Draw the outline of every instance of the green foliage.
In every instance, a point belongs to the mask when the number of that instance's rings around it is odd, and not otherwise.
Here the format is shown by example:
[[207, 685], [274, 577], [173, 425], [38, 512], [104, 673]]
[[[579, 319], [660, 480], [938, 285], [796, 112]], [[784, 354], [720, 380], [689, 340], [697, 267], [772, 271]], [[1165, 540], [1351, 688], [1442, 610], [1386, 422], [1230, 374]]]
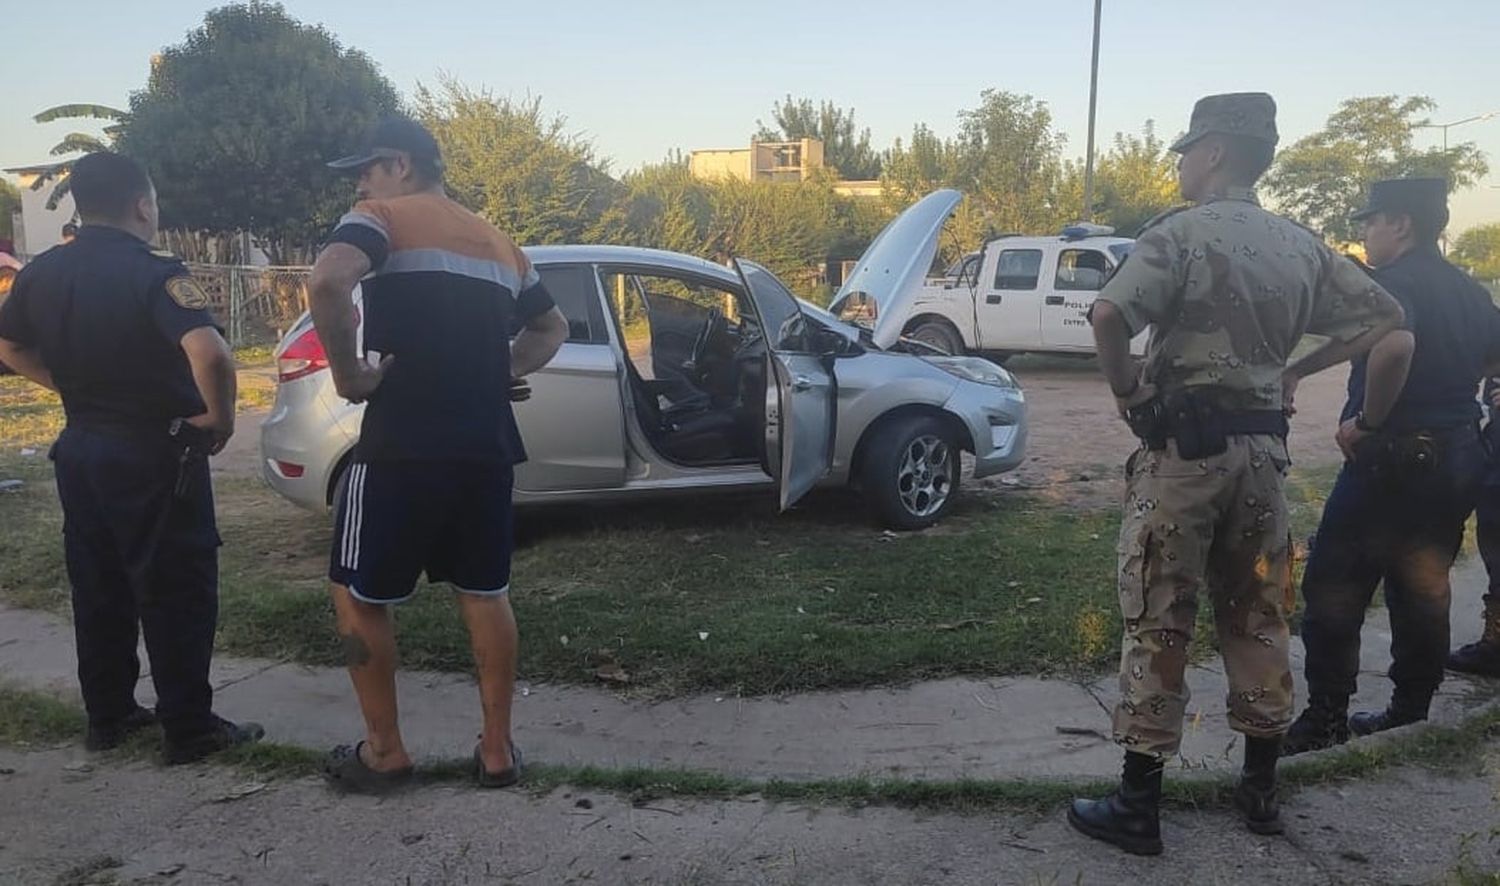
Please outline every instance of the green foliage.
[[289, 16], [279, 4], [256, 1], [213, 9], [183, 43], [167, 48], [154, 67], [146, 89], [134, 94], [119, 142], [120, 150], [145, 162], [156, 180], [164, 224], [221, 234], [249, 230], [277, 263], [306, 256], [307, 250], [351, 201], [351, 184], [324, 166], [327, 160], [348, 152], [377, 117], [398, 110], [397, 92], [364, 54], [344, 47], [323, 28], [305, 25]]
[[417, 115], [432, 131], [443, 149], [448, 190], [455, 199], [511, 234], [521, 243], [583, 243], [596, 230], [619, 190], [587, 140], [566, 132], [564, 118], [544, 115], [539, 98], [517, 102], [465, 87], [451, 78], [442, 78], [436, 91], [420, 86], [416, 98]]
[[13, 220], [13, 215], [21, 210], [21, 195], [19, 189], [8, 181], [0, 178], [0, 238], [10, 239], [14, 237]]
[[[65, 156], [71, 154], [109, 150], [120, 131], [126, 112], [104, 105], [75, 103], [51, 107], [33, 116], [36, 123], [48, 123], [66, 119], [88, 119], [109, 121], [110, 125], [103, 127], [104, 137], [78, 132], [68, 133], [50, 152], [51, 156]], [[68, 175], [73, 160], [64, 160], [42, 171], [31, 185], [31, 190], [39, 190], [50, 182], [56, 182], [46, 204], [48, 209], [54, 209], [70, 191]]]
[[49, 151], [52, 156], [62, 156], [73, 153], [89, 153], [109, 150], [109, 146], [105, 141], [97, 137], [86, 133], [74, 132], [67, 135]]
[[1453, 246], [1451, 257], [1457, 263], [1467, 268], [1478, 279], [1488, 282], [1500, 281], [1500, 223], [1492, 223], [1471, 228], [1458, 237]]
[[880, 157], [871, 145], [869, 128], [856, 129], [854, 109], [841, 109], [828, 100], [817, 104], [808, 98], [796, 99], [788, 94], [784, 100], [776, 103], [773, 109], [774, 130], [759, 120], [756, 139], [763, 141], [789, 141], [804, 138], [818, 138], [824, 143], [824, 164], [834, 168], [842, 178], [850, 180], [867, 180], [879, 178], [881, 171]]
[[1489, 172], [1484, 155], [1471, 143], [1462, 143], [1447, 149], [1418, 150], [1414, 145], [1414, 130], [1429, 123], [1423, 115], [1437, 107], [1431, 98], [1388, 95], [1347, 99], [1332, 113], [1323, 129], [1301, 139], [1279, 153], [1275, 165], [1263, 183], [1265, 191], [1281, 209], [1335, 241], [1348, 242], [1359, 239], [1359, 230], [1349, 217], [1363, 205], [1370, 184], [1380, 179], [1428, 174], [1447, 178], [1451, 189], [1467, 187]]
[[[1147, 120], [1140, 135], [1116, 133], [1112, 149], [1096, 159], [1092, 221], [1112, 226], [1123, 236], [1133, 236], [1146, 221], [1179, 202], [1175, 157], [1156, 133], [1153, 121]], [[1082, 161], [1067, 162], [1057, 201], [1065, 214], [1083, 205], [1084, 167]]]
[[1002, 232], [1037, 234], [1054, 231], [1078, 211], [1059, 205], [1058, 190], [1065, 174], [1061, 156], [1065, 138], [1054, 131], [1049, 108], [1034, 97], [996, 90], [984, 90], [978, 108], [959, 112], [960, 128], [954, 139], [939, 139], [924, 123], [915, 126], [910, 143], [898, 142], [885, 156], [886, 198], [892, 209], [902, 208], [938, 186], [961, 189], [968, 197], [951, 222], [959, 250], [976, 249], [986, 238]]
[[824, 302], [828, 293], [818, 283], [818, 270], [831, 258], [856, 258], [889, 217], [881, 205], [842, 196], [833, 191], [833, 179], [827, 175], [803, 182], [748, 182], [734, 179], [704, 180], [694, 178], [684, 163], [670, 161], [625, 175], [621, 195], [599, 228], [600, 238], [612, 242], [678, 251], [724, 262], [736, 257], [750, 258], [767, 266], [802, 297]]
[[52, 107], [34, 115], [33, 120], [38, 123], [47, 123], [65, 119], [78, 119], [83, 118], [105, 120], [118, 122], [124, 118], [125, 112], [115, 108], [98, 104], [74, 103]]

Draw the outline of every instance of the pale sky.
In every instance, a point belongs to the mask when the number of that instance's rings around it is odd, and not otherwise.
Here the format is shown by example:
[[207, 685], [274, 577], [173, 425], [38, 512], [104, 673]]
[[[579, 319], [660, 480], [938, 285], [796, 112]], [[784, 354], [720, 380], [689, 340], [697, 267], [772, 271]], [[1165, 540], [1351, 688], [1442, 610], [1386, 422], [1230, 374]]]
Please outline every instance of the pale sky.
[[[1048, 103], [1074, 157], [1084, 154], [1092, 6], [1091, 0], [928, 0], [916, 2], [828, 0], [789, 4], [670, 0], [537, 2], [288, 0], [287, 10], [304, 21], [323, 24], [345, 43], [367, 52], [404, 93], [446, 71], [467, 84], [518, 97], [538, 96], [574, 130], [589, 136], [617, 174], [680, 149], [740, 147], [786, 93], [851, 106], [880, 149], [924, 121], [942, 136], [955, 131], [957, 110], [974, 106], [985, 87], [1032, 94]], [[1437, 123], [1500, 110], [1500, 3], [1495, 0], [1424, 0], [1420, 3], [1340, 0], [1104, 0], [1098, 127], [1102, 145], [1118, 130], [1136, 131], [1150, 117], [1166, 137], [1185, 128], [1194, 99], [1209, 92], [1265, 90], [1277, 97], [1283, 145], [1319, 127], [1341, 99], [1356, 95], [1423, 94], [1438, 101]], [[0, 75], [0, 168], [44, 161], [49, 147], [74, 124], [35, 125], [30, 115], [53, 104], [78, 101], [125, 106], [130, 92], [144, 85], [150, 55], [199, 24], [209, 4], [169, 0], [135, 3], [72, 0], [58, 12], [7, 30]], [[1500, 117], [1451, 129], [1450, 142], [1474, 141], [1486, 152], [1496, 173], [1453, 200], [1454, 231], [1500, 218]], [[1420, 134], [1421, 144], [1441, 144], [1438, 130]]]

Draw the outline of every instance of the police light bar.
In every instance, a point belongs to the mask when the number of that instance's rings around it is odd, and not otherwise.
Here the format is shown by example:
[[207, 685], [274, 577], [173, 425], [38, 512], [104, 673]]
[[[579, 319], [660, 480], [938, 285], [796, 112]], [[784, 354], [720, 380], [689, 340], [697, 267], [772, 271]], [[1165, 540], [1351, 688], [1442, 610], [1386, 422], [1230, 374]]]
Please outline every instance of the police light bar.
[[1114, 227], [1083, 222], [1079, 222], [1062, 229], [1061, 236], [1068, 240], [1076, 240], [1096, 236], [1108, 236], [1115, 232]]

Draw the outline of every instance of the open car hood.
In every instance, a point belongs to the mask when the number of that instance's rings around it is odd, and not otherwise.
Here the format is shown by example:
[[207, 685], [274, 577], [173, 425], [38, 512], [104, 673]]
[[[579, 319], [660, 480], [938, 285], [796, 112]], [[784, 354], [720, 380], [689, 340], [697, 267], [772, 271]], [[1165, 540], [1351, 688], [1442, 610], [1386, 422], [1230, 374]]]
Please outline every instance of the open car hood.
[[831, 303], [829, 311], [842, 320], [868, 329], [876, 346], [886, 350], [898, 341], [916, 295], [920, 290], [937, 250], [938, 238], [944, 224], [963, 197], [958, 190], [944, 189], [929, 194], [901, 213], [884, 228], [861, 257]]

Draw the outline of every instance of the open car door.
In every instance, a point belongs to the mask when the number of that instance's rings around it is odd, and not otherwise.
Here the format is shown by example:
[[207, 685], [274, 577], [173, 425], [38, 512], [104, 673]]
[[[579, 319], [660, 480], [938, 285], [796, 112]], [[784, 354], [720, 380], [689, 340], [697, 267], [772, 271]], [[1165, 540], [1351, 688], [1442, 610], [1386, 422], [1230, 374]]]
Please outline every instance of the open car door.
[[787, 510], [825, 477], [831, 468], [836, 424], [836, 384], [827, 357], [818, 353], [817, 326], [802, 313], [796, 299], [770, 271], [752, 261], [738, 260], [733, 261], [763, 330], [767, 352], [767, 379], [765, 443], [768, 471], [779, 483], [781, 509]]

